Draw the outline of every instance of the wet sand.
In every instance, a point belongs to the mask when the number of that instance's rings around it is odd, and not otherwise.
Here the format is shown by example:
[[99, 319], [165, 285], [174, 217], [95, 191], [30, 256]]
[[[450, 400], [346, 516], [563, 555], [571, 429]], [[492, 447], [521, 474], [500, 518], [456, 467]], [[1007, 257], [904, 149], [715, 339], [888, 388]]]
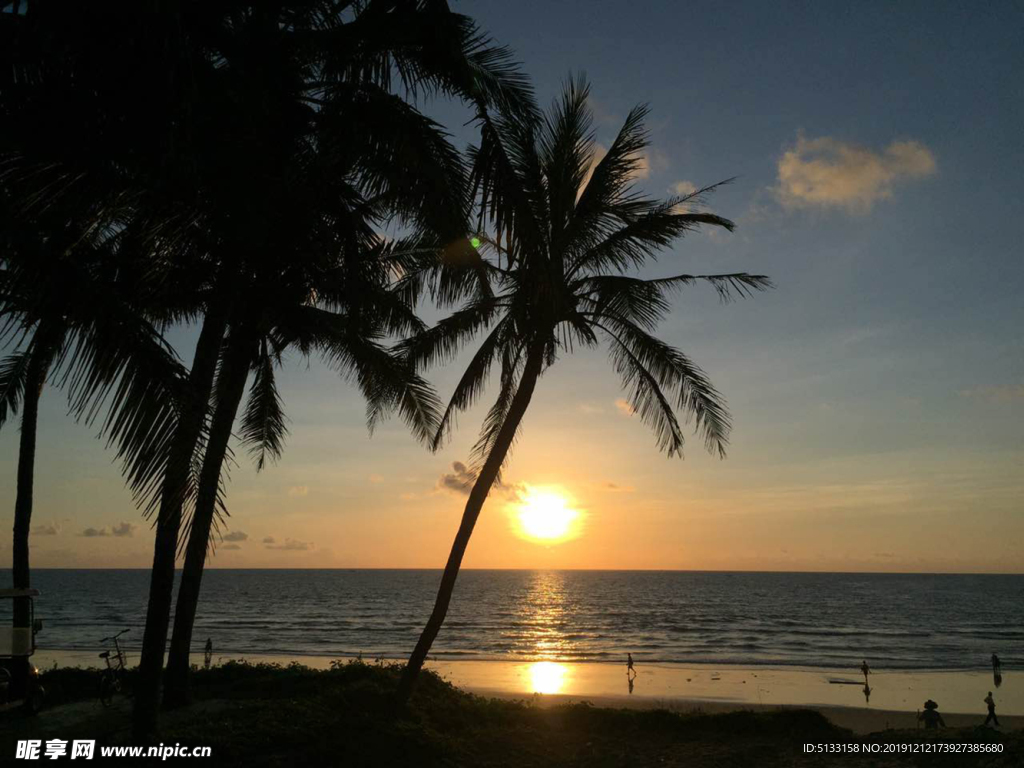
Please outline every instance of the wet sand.
[[[982, 699], [992, 690], [1003, 730], [1024, 728], [1024, 671], [1004, 671], [1000, 688], [994, 687], [991, 673], [968, 671], [921, 671], [875, 670], [869, 675], [870, 699], [865, 702], [863, 677], [858, 670], [691, 665], [637, 665], [631, 694], [625, 664], [473, 661], [430, 661], [426, 666], [465, 691], [505, 698], [534, 698], [542, 705], [572, 701], [589, 701], [595, 705], [615, 707], [666, 708], [678, 711], [718, 712], [741, 709], [813, 708], [820, 711], [836, 724], [859, 733], [917, 727], [916, 714], [928, 697], [937, 701], [948, 726], [981, 725], [987, 713]], [[99, 666], [96, 652], [48, 651], [40, 649], [35, 656], [36, 665], [44, 669], [53, 666]], [[328, 668], [332, 658], [313, 656], [237, 655], [214, 653], [214, 665], [242, 657], [251, 662], [298, 663], [314, 668]], [[202, 656], [194, 653], [194, 662], [202, 663]]]

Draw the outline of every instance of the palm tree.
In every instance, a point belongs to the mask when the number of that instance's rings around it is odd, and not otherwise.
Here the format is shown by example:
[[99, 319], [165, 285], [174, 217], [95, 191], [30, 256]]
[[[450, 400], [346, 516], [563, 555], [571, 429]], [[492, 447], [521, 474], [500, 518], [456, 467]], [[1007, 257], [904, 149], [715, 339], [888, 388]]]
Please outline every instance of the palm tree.
[[[67, 389], [71, 414], [91, 424], [103, 409], [107, 410], [100, 433], [116, 444], [127, 473], [147, 449], [151, 436], [167, 429], [175, 417], [173, 403], [185, 370], [145, 313], [155, 304], [144, 270], [120, 251], [121, 235], [99, 243], [95, 237], [38, 237], [23, 223], [3, 221], [0, 258], [0, 344], [13, 350], [0, 363], [0, 427], [21, 409], [13, 546], [13, 583], [16, 589], [30, 587], [29, 536], [32, 516], [38, 404], [47, 379]], [[27, 605], [17, 602], [14, 625], [27, 627]]]
[[223, 11], [223, 6], [130, 4], [104, 0], [84, 6], [35, 0], [22, 13], [0, 14], [0, 176], [11, 204], [40, 222], [38, 231], [49, 237], [76, 221], [80, 232], [119, 231], [129, 245], [123, 252], [152, 267], [151, 283], [166, 286], [162, 301], [176, 295], [182, 306], [167, 322], [193, 322], [202, 317], [203, 325], [187, 382], [167, 400], [177, 417], [155, 429], [137, 429], [132, 435], [141, 442], [126, 458], [126, 478], [147, 512], [157, 514], [155, 556], [136, 707], [155, 721], [174, 575], [175, 554], [183, 506], [194, 499], [195, 452], [206, 423], [206, 408], [233, 294], [231, 272], [208, 257], [211, 243], [204, 240], [197, 211], [200, 200], [194, 164], [196, 124], [205, 117], [194, 110], [203, 83], [196, 62], [204, 59], [210, 36], [220, 33], [209, 17]]
[[[708, 450], [724, 457], [730, 423], [724, 402], [703, 371], [684, 354], [652, 335], [671, 307], [669, 296], [678, 289], [702, 280], [711, 284], [724, 300], [770, 287], [766, 277], [748, 274], [686, 275], [647, 279], [632, 274], [654, 259], [655, 253], [702, 224], [733, 229], [731, 221], [696, 209], [712, 187], [681, 197], [655, 201], [631, 187], [647, 139], [643, 126], [647, 108], [634, 107], [605, 156], [596, 162], [588, 86], [582, 78], [569, 84], [550, 115], [538, 124], [506, 114], [496, 118], [483, 114], [480, 146], [472, 151], [480, 193], [480, 226], [491, 224], [493, 235], [481, 234], [477, 272], [488, 275], [454, 314], [404, 344], [405, 355], [416, 366], [446, 361], [480, 332], [487, 331], [454, 391], [432, 443], [436, 449], [450, 429], [456, 413], [469, 407], [481, 395], [491, 367], [500, 365], [500, 387], [474, 450], [477, 473], [438, 591], [434, 608], [403, 673], [398, 694], [403, 702], [412, 694], [420, 670], [446, 616], [459, 569], [477, 519], [515, 439], [540, 377], [563, 353], [607, 343], [612, 367], [620, 376], [634, 410], [655, 433], [658, 447], [670, 456], [681, 455], [684, 437], [676, 411], [693, 421]], [[433, 275], [428, 271], [408, 278], [408, 289], [415, 295]]]
[[[502, 105], [515, 113], [529, 91], [503, 49], [493, 48], [466, 18], [449, 12], [444, 2], [376, 2], [352, 8], [332, 3], [300, 4], [277, 11], [263, 7], [230, 15], [204, 69], [208, 102], [201, 107], [216, 151], [200, 151], [198, 187], [203, 190], [200, 213], [215, 260], [231, 272], [232, 303], [223, 310], [228, 330], [213, 391], [212, 414], [198, 478], [168, 660], [164, 701], [170, 707], [189, 700], [189, 654], [204, 565], [216, 519], [221, 469], [249, 372], [256, 374], [242, 425], [243, 440], [255, 446], [258, 467], [280, 451], [285, 423], [273, 381], [274, 364], [292, 344], [303, 352], [316, 351], [341, 371], [353, 372], [368, 402], [372, 421], [397, 408], [418, 435], [431, 433], [436, 403], [427, 385], [382, 346], [385, 335], [421, 329], [408, 306], [386, 288], [409, 253], [467, 250], [466, 185], [462, 162], [440, 128], [391, 90], [393, 75], [408, 94], [421, 87]], [[394, 220], [414, 229], [413, 242], [386, 248], [373, 227]]]

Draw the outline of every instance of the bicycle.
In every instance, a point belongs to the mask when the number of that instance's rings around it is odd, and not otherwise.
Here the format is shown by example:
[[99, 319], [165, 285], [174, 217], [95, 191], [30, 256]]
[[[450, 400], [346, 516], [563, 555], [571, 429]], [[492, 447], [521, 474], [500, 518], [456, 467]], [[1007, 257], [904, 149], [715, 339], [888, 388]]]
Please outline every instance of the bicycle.
[[115, 661], [112, 665], [110, 649], [99, 654], [99, 658], [104, 658], [107, 668], [102, 672], [99, 687], [99, 697], [104, 707], [111, 707], [114, 695], [123, 691], [126, 666], [126, 656], [118, 641], [120, 636], [130, 631], [128, 628], [110, 637], [104, 638], [99, 642], [104, 643], [113, 641], [115, 651], [114, 656]]

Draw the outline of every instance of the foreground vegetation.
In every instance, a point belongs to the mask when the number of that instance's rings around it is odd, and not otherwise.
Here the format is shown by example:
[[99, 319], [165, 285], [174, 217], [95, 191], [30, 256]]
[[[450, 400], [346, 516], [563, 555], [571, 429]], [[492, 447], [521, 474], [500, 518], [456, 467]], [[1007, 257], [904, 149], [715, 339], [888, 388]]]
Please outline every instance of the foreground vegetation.
[[[892, 731], [861, 738], [831, 724], [820, 713], [804, 710], [715, 714], [597, 708], [583, 703], [540, 708], [535, 702], [488, 699], [464, 693], [430, 672], [424, 672], [411, 707], [397, 711], [394, 698], [401, 667], [348, 662], [326, 672], [295, 665], [288, 667], [231, 663], [195, 674], [196, 704], [167, 716], [159, 738], [164, 744], [211, 745], [214, 756], [203, 765], [287, 766], [294, 765], [399, 766], [790, 766], [859, 765], [944, 766], [1016, 766], [1024, 749], [1024, 732], [1002, 734], [986, 729], [952, 729], [939, 732]], [[7, 721], [0, 729], [0, 754], [12, 755], [15, 738], [96, 738], [100, 744], [133, 744], [127, 718], [127, 703], [106, 711], [94, 703], [96, 672], [62, 668], [44, 673], [56, 707], [36, 720]], [[872, 757], [803, 755], [800, 746], [806, 742], [860, 743], [924, 741], [1004, 743], [1002, 755]], [[81, 710], [78, 722], [58, 721], [61, 710]]]

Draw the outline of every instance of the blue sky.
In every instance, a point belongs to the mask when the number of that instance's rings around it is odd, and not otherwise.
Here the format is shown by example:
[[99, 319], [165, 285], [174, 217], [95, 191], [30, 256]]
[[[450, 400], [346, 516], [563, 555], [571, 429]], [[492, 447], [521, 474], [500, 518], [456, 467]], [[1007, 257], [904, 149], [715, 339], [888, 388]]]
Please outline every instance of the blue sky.
[[[712, 209], [738, 222], [736, 234], [694, 234], [661, 256], [660, 273], [748, 271], [771, 275], [779, 288], [748, 301], [722, 307], [709, 289], [683, 292], [661, 335], [702, 364], [730, 401], [735, 423], [731, 455], [724, 463], [702, 454], [694, 439], [683, 463], [662, 458], [642, 425], [616, 407], [618, 380], [600, 351], [565, 359], [543, 378], [507, 475], [516, 482], [557, 487], [585, 512], [585, 532], [572, 542], [545, 548], [512, 537], [501, 498], [490, 501], [466, 562], [477, 567], [635, 567], [809, 570], [1020, 571], [1024, 529], [1024, 268], [1021, 257], [1024, 150], [1024, 8], [1018, 3], [726, 3], [714, 4], [523, 2], [456, 4], [517, 53], [546, 106], [571, 72], [585, 72], [591, 81], [597, 143], [607, 146], [631, 105], [649, 102], [651, 142], [640, 186], [653, 195], [738, 176], [711, 200]], [[238, 549], [221, 549], [214, 566], [441, 566], [461, 512], [463, 498], [438, 484], [453, 462], [466, 460], [482, 411], [468, 413], [453, 444], [431, 456], [393, 423], [368, 440], [357, 395], [322, 366], [293, 361], [281, 377], [292, 428], [283, 460], [257, 476], [241, 452], [228, 497]], [[41, 414], [34, 544], [37, 565], [147, 565], [152, 541], [100, 444], [64, 417], [61, 396], [50, 391]], [[11, 519], [17, 442], [16, 430], [0, 433], [0, 519]], [[463, 108], [433, 103], [427, 108], [450, 127], [460, 146], [473, 138]], [[458, 364], [430, 375], [444, 396], [458, 375]], [[188, 360], [194, 335], [184, 329], [172, 337]], [[81, 536], [86, 527], [111, 536]]]

